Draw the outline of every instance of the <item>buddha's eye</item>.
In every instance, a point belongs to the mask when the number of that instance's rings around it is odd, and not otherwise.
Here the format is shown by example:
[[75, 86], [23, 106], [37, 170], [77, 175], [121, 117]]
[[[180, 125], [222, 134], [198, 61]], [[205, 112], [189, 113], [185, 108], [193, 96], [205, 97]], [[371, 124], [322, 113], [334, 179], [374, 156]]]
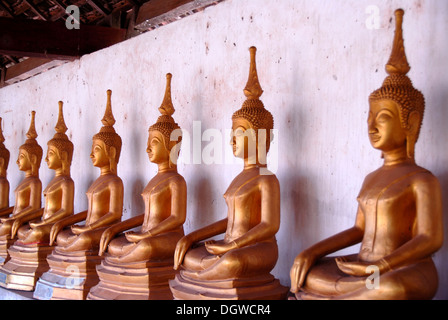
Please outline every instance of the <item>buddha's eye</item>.
[[151, 140], [151, 146], [157, 146], [159, 144], [159, 140], [155, 138]]
[[244, 130], [240, 129], [236, 129], [234, 132], [234, 134], [236, 137], [240, 137], [240, 136], [244, 135], [245, 131], [244, 133]]
[[385, 113], [380, 113], [377, 117], [377, 121], [380, 123], [384, 123], [388, 121], [392, 118], [389, 114]]

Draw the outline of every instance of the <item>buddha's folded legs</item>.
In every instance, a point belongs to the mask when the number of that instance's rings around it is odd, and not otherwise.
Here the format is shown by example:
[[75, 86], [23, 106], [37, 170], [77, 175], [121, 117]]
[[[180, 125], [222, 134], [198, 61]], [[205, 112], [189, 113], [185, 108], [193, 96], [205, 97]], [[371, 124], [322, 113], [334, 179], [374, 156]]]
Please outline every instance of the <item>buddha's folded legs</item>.
[[14, 222], [14, 220], [9, 220], [0, 224], [0, 237], [5, 236], [7, 236], [2, 238], [10, 238], [8, 237], [11, 233], [12, 226]]
[[244, 247], [232, 250], [220, 256], [211, 254], [206, 249], [204, 243], [195, 248], [189, 250], [185, 256], [183, 265], [184, 269], [184, 274], [189, 277], [202, 280], [211, 280], [230, 279], [248, 277], [268, 273], [273, 269], [277, 261], [278, 255], [278, 248], [275, 241], [267, 241]]
[[128, 242], [124, 235], [112, 240], [108, 247], [108, 252], [110, 255], [107, 259], [108, 261], [120, 263], [125, 263], [150, 260], [153, 259], [161, 260], [173, 257], [177, 242], [183, 235], [182, 233], [174, 232], [168, 233], [146, 238], [136, 243]]
[[[436, 292], [438, 281], [437, 272], [433, 262], [431, 259], [422, 260], [414, 264], [390, 271], [381, 275], [377, 278], [373, 280], [373, 275], [369, 273], [364, 277], [357, 277], [344, 274], [338, 267], [333, 257], [321, 259], [310, 271], [307, 276], [303, 291], [299, 296], [303, 299], [388, 299], [431, 299]], [[349, 257], [355, 259], [357, 255], [353, 255]]]
[[93, 250], [98, 248], [102, 233], [107, 228], [105, 227], [92, 230], [86, 231], [78, 235], [73, 233], [70, 229], [66, 229], [59, 233], [56, 240], [57, 244], [56, 250], [60, 252], [65, 252], [82, 251]]
[[52, 224], [44, 225], [32, 228], [27, 224], [19, 228], [18, 233], [18, 238], [20, 243], [25, 245], [30, 244], [49, 244], [51, 227], [52, 227]]

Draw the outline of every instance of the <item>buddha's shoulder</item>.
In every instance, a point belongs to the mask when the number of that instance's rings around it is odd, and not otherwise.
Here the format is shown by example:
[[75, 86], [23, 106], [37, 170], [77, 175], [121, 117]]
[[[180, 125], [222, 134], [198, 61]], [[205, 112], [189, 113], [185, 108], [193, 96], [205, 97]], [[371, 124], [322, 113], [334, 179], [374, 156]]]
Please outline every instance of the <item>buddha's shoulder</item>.
[[104, 183], [110, 185], [123, 186], [123, 182], [121, 178], [119, 176], [115, 175], [106, 175], [108, 176], [103, 176], [99, 178], [102, 179], [101, 183]]
[[438, 178], [430, 171], [429, 170], [419, 166], [415, 167], [419, 169], [411, 176], [411, 178], [414, 184], [422, 184], [437, 185], [438, 187], [439, 183]]
[[259, 183], [268, 184], [272, 184], [278, 187], [279, 183], [278, 179], [275, 174], [269, 171], [268, 171], [264, 173], [266, 174], [261, 174], [257, 176], [257, 180]]
[[176, 174], [172, 174], [168, 179], [169, 179], [169, 183], [176, 184], [186, 185], [186, 182], [183, 176], [178, 173], [174, 173]]
[[376, 178], [381, 175], [385, 175], [391, 177], [395, 177], [395, 179], [406, 180], [412, 183], [438, 183], [438, 180], [429, 170], [415, 164], [411, 164], [406, 166], [405, 166], [394, 169], [394, 173], [393, 171], [386, 171], [391, 169], [384, 169], [384, 167], [381, 167], [374, 171], [368, 174], [365, 179], [365, 182], [369, 182], [371, 180]]

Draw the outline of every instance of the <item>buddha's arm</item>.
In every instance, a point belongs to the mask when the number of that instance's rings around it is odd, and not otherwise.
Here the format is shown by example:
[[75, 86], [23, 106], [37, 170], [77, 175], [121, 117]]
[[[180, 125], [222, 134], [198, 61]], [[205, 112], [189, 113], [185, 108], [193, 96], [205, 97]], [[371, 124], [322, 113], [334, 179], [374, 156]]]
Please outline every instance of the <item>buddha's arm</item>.
[[33, 213], [37, 210], [41, 208], [42, 185], [39, 179], [34, 181], [30, 182], [30, 194], [29, 205], [22, 210], [18, 212], [15, 213], [13, 218], [16, 219], [20, 219], [26, 217], [28, 214]]
[[317, 260], [329, 254], [361, 242], [363, 238], [365, 225], [365, 217], [363, 212], [359, 206], [355, 223], [353, 227], [321, 241], [305, 250], [302, 252], [295, 258], [294, 263], [290, 271], [291, 287], [291, 292], [296, 293], [302, 286], [304, 284], [307, 273]]
[[87, 210], [77, 214], [71, 215], [67, 217], [60, 220], [53, 225], [50, 232], [50, 245], [54, 245], [53, 244], [56, 239], [58, 233], [64, 228], [68, 226], [82, 221], [86, 219], [88, 211]]
[[120, 220], [122, 215], [123, 203], [123, 185], [121, 181], [112, 181], [109, 186], [110, 190], [109, 207], [109, 212], [108, 212], [102, 216], [97, 220], [93, 222], [88, 226], [85, 226], [90, 229], [94, 229], [102, 227], [107, 226]]
[[121, 222], [115, 224], [105, 230], [102, 234], [99, 247], [99, 255], [101, 256], [106, 250], [110, 242], [115, 236], [115, 235], [119, 233], [139, 226], [143, 224], [144, 220], [144, 213], [139, 215], [131, 218]]
[[[6, 208], [10, 207], [9, 206], [9, 183], [7, 182], [5, 182], [1, 184], [0, 203]], [[0, 215], [1, 217], [1, 212]]]
[[35, 225], [48, 224], [54, 223], [67, 216], [74, 212], [74, 185], [73, 181], [66, 181], [61, 185], [62, 191], [61, 208], [53, 214], [47, 219]]
[[17, 218], [15, 219], [11, 229], [11, 238], [14, 238], [19, 228], [25, 223], [34, 219], [36, 219], [42, 217], [44, 210], [43, 208], [40, 208], [29, 213], [21, 218]]
[[0, 210], [0, 217], [7, 216], [5, 215], [10, 215], [13, 211], [14, 210], [14, 206], [10, 207]]
[[416, 223], [414, 229], [414, 237], [393, 252], [382, 259], [386, 264], [380, 264], [380, 272], [385, 270], [381, 270], [381, 266], [393, 269], [412, 263], [429, 256], [438, 250], [443, 245], [442, 199], [439, 181], [432, 175], [426, 174], [414, 184], [413, 188], [416, 206]]
[[187, 189], [185, 181], [182, 179], [177, 179], [170, 183], [171, 199], [171, 215], [150, 230], [149, 231], [149, 235], [152, 236], [158, 235], [182, 226], [185, 221], [186, 217], [186, 211]]
[[184, 257], [189, 248], [195, 243], [199, 241], [204, 240], [217, 235], [225, 232], [227, 227], [228, 219], [226, 218], [205, 227], [197, 230], [181, 238], [177, 244], [174, 257], [174, 269], [178, 270], [178, 268], [182, 263]]

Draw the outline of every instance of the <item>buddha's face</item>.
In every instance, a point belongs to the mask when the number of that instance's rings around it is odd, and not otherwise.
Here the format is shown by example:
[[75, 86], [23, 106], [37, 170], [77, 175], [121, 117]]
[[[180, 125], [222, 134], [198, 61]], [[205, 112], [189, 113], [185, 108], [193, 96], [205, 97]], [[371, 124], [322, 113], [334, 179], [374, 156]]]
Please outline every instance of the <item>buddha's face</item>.
[[170, 152], [166, 147], [163, 135], [159, 132], [154, 130], [149, 132], [149, 135], [147, 143], [147, 147], [146, 151], [148, 155], [150, 161], [157, 164], [169, 161]]
[[54, 146], [49, 146], [45, 160], [47, 163], [49, 169], [53, 169], [54, 170], [58, 169], [62, 167], [62, 160], [58, 149]]
[[109, 159], [107, 147], [103, 141], [99, 139], [94, 139], [93, 142], [92, 146], [92, 150], [90, 156], [92, 160], [93, 165], [100, 168], [106, 166], [110, 165], [110, 159]]
[[256, 140], [255, 133], [250, 124], [247, 120], [243, 119], [235, 119], [232, 124], [232, 136], [231, 143], [235, 157], [237, 157], [245, 159], [256, 154]]
[[401, 124], [398, 106], [394, 101], [383, 99], [383, 100], [370, 101], [369, 117], [368, 118], [368, 130], [370, 142], [374, 148], [381, 150], [385, 152], [396, 150], [403, 147], [406, 148], [406, 132]]
[[32, 169], [32, 163], [28, 152], [23, 149], [20, 149], [19, 155], [18, 157], [17, 164], [19, 168], [19, 170], [23, 171], [27, 171]]

